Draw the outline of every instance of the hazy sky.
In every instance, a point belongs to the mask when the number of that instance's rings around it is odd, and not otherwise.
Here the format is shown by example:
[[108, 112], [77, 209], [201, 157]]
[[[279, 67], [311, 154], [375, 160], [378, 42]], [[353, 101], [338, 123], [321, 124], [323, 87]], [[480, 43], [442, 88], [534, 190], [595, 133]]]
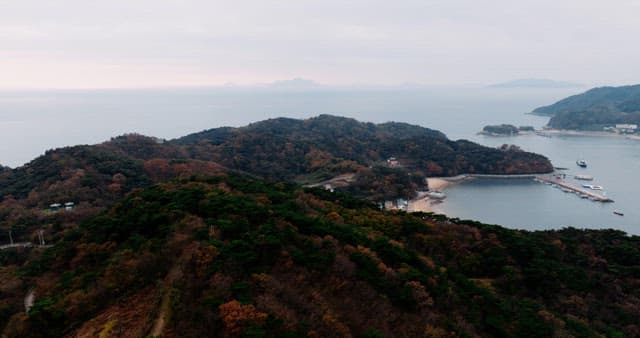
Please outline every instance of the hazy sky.
[[431, 84], [490, 83], [525, 77], [548, 78], [594, 84], [620, 84], [636, 82], [640, 76], [640, 0], [415, 0], [328, 0], [314, 1], [230, 0], [226, 1], [204, 0], [0, 0], [0, 87], [67, 87], [79, 88], [194, 85], [214, 85], [228, 83], [249, 84], [301, 77], [328, 84], [390, 84], [408, 82]]

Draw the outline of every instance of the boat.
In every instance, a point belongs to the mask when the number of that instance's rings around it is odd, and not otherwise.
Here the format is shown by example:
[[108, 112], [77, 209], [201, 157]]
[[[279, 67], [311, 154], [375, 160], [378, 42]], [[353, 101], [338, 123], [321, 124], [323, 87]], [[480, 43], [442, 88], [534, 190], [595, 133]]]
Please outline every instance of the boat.
[[593, 190], [602, 190], [605, 189], [601, 186], [597, 185], [583, 184], [582, 187], [587, 188]]
[[587, 175], [576, 175], [575, 174], [574, 179], [588, 181], [592, 181], [594, 179], [593, 176]]
[[576, 163], [579, 167], [586, 168], [587, 166], [587, 164], [585, 160], [581, 159], [579, 160], [577, 160]]
[[624, 216], [624, 213], [621, 212], [617, 210], [615, 210], [614, 209], [613, 214], [620, 216]]
[[431, 198], [436, 199], [442, 199], [446, 198], [446, 194], [444, 192], [438, 191], [430, 191], [432, 192], [428, 192], [427, 195], [428, 196]]

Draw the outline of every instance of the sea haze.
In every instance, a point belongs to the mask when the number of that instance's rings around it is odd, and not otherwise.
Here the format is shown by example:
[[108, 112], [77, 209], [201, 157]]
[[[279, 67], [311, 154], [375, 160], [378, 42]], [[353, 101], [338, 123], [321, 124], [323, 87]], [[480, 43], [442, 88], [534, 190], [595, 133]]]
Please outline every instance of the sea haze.
[[[413, 123], [443, 131], [452, 139], [469, 139], [491, 147], [506, 143], [516, 144], [527, 150], [547, 155], [556, 166], [570, 168], [567, 174], [586, 173], [597, 177], [593, 184], [604, 185], [607, 195], [617, 201], [611, 205], [592, 202], [533, 181], [479, 180], [451, 187], [447, 192], [449, 198], [437, 209], [452, 216], [525, 229], [545, 229], [569, 226], [597, 228], [611, 227], [636, 234], [640, 233], [632, 224], [640, 224], [640, 213], [634, 209], [632, 194], [637, 186], [635, 174], [640, 168], [639, 141], [611, 138], [521, 136], [517, 137], [490, 137], [475, 135], [484, 125], [504, 123], [540, 127], [548, 122], [548, 118], [525, 114], [536, 108], [579, 92], [581, 88], [497, 88], [475, 87], [443, 88], [405, 87], [355, 89], [318, 87], [314, 88], [206, 88], [184, 89], [0, 92], [0, 163], [14, 167], [24, 164], [50, 148], [80, 144], [99, 143], [119, 134], [134, 132], [168, 139], [209, 128], [224, 126], [240, 126], [263, 119], [281, 116], [304, 118], [326, 113], [346, 116], [373, 122], [399, 121]], [[589, 163], [589, 168], [584, 170], [577, 168], [574, 161], [583, 156]], [[624, 211], [625, 217], [612, 215], [614, 208]]]
[[268, 118], [283, 116], [303, 118], [325, 113], [353, 117], [360, 120], [376, 122], [397, 121], [413, 123], [444, 131], [451, 139], [470, 138], [487, 123], [512, 123], [542, 124], [547, 121], [523, 114], [536, 107], [573, 94], [576, 90], [558, 89], [440, 88], [380, 88], [358, 89], [320, 87], [311, 89], [281, 88], [208, 88], [186, 89], [122, 90], [0, 92], [0, 164], [15, 167], [28, 162], [48, 149], [69, 145], [98, 143], [120, 134], [132, 132], [169, 139], [205, 129], [223, 126], [239, 126]]

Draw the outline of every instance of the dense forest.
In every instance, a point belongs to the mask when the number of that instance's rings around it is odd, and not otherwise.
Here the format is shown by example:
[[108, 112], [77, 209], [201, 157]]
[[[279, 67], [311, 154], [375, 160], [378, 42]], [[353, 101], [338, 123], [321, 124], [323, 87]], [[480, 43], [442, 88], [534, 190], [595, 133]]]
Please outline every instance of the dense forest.
[[[169, 141], [134, 134], [116, 137], [102, 144], [52, 149], [23, 167], [0, 170], [0, 244], [13, 242], [47, 243], [38, 246], [22, 245], [0, 249], [0, 336], [5, 337], [444, 337], [557, 337], [638, 336], [640, 257], [639, 239], [614, 230], [590, 231], [569, 228], [558, 231], [526, 232], [428, 214], [381, 211], [376, 202], [424, 189], [426, 175], [453, 175], [464, 172], [513, 174], [550, 171], [548, 159], [507, 145], [494, 150], [465, 140], [451, 141], [438, 131], [399, 123], [372, 124], [325, 115], [306, 120], [273, 119], [238, 128], [214, 129]], [[342, 175], [349, 183], [334, 192], [304, 186]], [[49, 206], [72, 201], [70, 209]]]
[[640, 125], [640, 111], [630, 112], [632, 113], [622, 112], [616, 112], [594, 109], [593, 110], [577, 112], [565, 112], [559, 113], [551, 118], [548, 124], [552, 129], [573, 130], [596, 131], [601, 131], [606, 127], [611, 127], [617, 124], [633, 124]]
[[[454, 175], [461, 172], [514, 173], [550, 171], [552, 167], [546, 158], [511, 147], [498, 149], [487, 148], [467, 141], [450, 141], [441, 132], [401, 123], [370, 124], [327, 115], [307, 120], [277, 119], [260, 122], [246, 127], [216, 129], [168, 142], [156, 138], [133, 134], [119, 136], [101, 144], [67, 147], [51, 150], [22, 167], [0, 170], [0, 244], [16, 241], [37, 241], [39, 230], [53, 240], [63, 229], [76, 227], [82, 219], [95, 215], [133, 191], [172, 179], [229, 172], [241, 173], [273, 182], [284, 182], [310, 185], [342, 174], [349, 177], [348, 182], [334, 188], [376, 202], [398, 198], [412, 198], [416, 190], [426, 190], [425, 176], [430, 175]], [[59, 213], [50, 205], [73, 203], [73, 213]], [[385, 161], [392, 155], [398, 156], [395, 165]], [[50, 222], [49, 226], [42, 228], [43, 222]]]
[[532, 113], [551, 116], [549, 126], [555, 129], [584, 130], [601, 130], [605, 127], [617, 124], [640, 124], [640, 84], [631, 86], [594, 88], [584, 93], [566, 98], [551, 105], [537, 108]]
[[[60, 232], [51, 248], [19, 248], [0, 251], [0, 331], [3, 337], [383, 337], [640, 337], [637, 319], [640, 314], [640, 238], [611, 230], [581, 230], [570, 228], [556, 231], [526, 232], [428, 214], [379, 211], [372, 203], [343, 194], [280, 183], [270, 184], [241, 174], [185, 177], [134, 191], [108, 209]], [[65, 222], [52, 213], [39, 221], [46, 227]], [[33, 306], [25, 313], [23, 297], [34, 294]]]
[[[244, 172], [274, 182], [283, 181], [304, 184], [316, 183], [343, 174], [354, 174], [356, 183], [351, 189], [352, 193], [375, 200], [399, 196], [410, 197], [412, 192], [419, 188], [425, 188], [424, 178], [428, 176], [452, 176], [464, 173], [511, 174], [550, 172], [552, 164], [543, 156], [522, 151], [489, 148], [467, 141], [450, 141], [439, 131], [402, 123], [371, 124], [340, 117], [323, 115], [315, 118], [300, 120], [281, 118], [258, 122], [242, 128], [218, 128], [187, 136], [169, 142], [139, 135], [124, 135], [98, 145], [69, 147], [51, 150], [22, 167], [0, 171], [0, 196], [11, 196], [18, 199], [29, 198], [31, 204], [40, 206], [62, 200], [83, 201], [101, 205], [133, 189], [181, 175], [218, 172], [224, 170]], [[372, 184], [384, 181], [399, 189], [380, 189]], [[389, 166], [386, 160], [391, 157], [398, 158], [398, 165]]]
[[397, 169], [405, 169], [397, 175], [452, 176], [465, 173], [516, 174], [550, 172], [552, 168], [550, 162], [543, 156], [522, 151], [507, 151], [486, 147], [465, 140], [455, 141], [449, 140], [440, 132], [425, 128], [401, 123], [372, 124], [360, 122], [352, 119], [327, 115], [322, 116], [305, 120], [282, 118], [258, 122], [242, 128], [223, 128], [207, 130], [171, 142], [189, 147], [192, 157], [200, 159], [211, 159], [229, 168], [251, 173], [272, 181], [291, 181], [301, 183], [313, 182], [349, 172], [371, 172], [371, 167], [385, 165], [387, 159], [393, 157], [398, 159]]

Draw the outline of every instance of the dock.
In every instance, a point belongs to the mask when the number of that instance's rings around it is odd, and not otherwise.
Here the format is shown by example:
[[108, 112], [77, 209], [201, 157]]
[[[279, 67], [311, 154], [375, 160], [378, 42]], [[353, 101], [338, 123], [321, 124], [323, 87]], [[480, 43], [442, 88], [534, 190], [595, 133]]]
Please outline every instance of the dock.
[[613, 200], [605, 196], [584, 188], [575, 186], [555, 177], [552, 175], [540, 175], [535, 177], [539, 181], [549, 183], [553, 185], [559, 186], [561, 188], [566, 189], [570, 191], [579, 195], [584, 195], [588, 196], [590, 200], [601, 202], [614, 202]]

